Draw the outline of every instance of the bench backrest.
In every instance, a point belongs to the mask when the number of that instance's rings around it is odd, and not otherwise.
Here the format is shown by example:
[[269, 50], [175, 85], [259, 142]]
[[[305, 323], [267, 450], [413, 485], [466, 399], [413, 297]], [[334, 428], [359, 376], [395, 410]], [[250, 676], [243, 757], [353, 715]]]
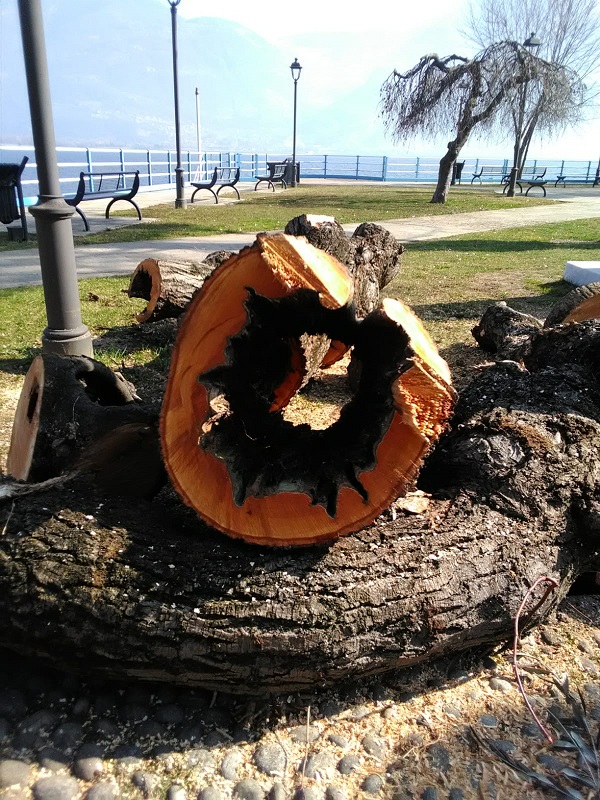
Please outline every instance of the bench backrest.
[[540, 179], [544, 177], [547, 171], [547, 167], [537, 166], [536, 167], [527, 165], [523, 167], [521, 172], [520, 177], [534, 176]]
[[282, 162], [266, 162], [269, 169], [269, 178], [272, 179], [276, 178], [280, 178], [284, 176], [288, 161], [284, 161]]
[[479, 174], [504, 174], [506, 169], [502, 166], [482, 166]]
[[75, 196], [68, 202], [72, 205], [76, 205], [83, 199], [88, 196], [92, 197], [96, 194], [102, 193], [111, 194], [119, 192], [135, 195], [139, 187], [139, 169], [138, 171], [122, 172], [96, 172], [89, 173], [81, 172], [78, 187]]
[[0, 222], [7, 225], [21, 217], [21, 213], [23, 209], [23, 203], [22, 192], [20, 182], [20, 177], [29, 158], [25, 156], [20, 164], [0, 164]]
[[215, 182], [219, 184], [228, 184], [236, 182], [239, 180], [240, 172], [240, 168], [229, 167], [224, 168], [215, 168], [215, 172], [216, 178]]

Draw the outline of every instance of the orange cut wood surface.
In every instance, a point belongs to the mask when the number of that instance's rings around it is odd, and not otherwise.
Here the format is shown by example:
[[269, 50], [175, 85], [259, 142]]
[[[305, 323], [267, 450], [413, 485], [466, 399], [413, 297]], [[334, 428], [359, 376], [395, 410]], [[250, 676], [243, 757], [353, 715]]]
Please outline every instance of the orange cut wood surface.
[[[188, 308], [174, 348], [161, 417], [161, 437], [164, 461], [172, 482], [179, 495], [210, 525], [228, 535], [261, 545], [307, 545], [325, 541], [365, 526], [409, 487], [432, 440], [443, 425], [443, 419], [433, 423], [434, 407], [447, 419], [453, 396], [447, 368], [426, 333], [421, 348], [426, 368], [419, 368], [419, 380], [411, 380], [411, 390], [394, 396], [395, 408], [388, 428], [377, 447], [375, 467], [362, 472], [359, 477], [369, 496], [366, 502], [354, 488], [341, 486], [335, 515], [331, 517], [321, 505], [313, 505], [309, 496], [301, 491], [284, 491], [268, 496], [248, 496], [240, 507], [235, 504], [227, 464], [198, 445], [202, 427], [211, 414], [207, 390], [197, 376], [225, 363], [228, 340], [245, 326], [248, 317], [244, 306], [248, 287], [268, 298], [283, 297], [300, 289], [315, 289], [323, 306], [335, 310], [351, 301], [352, 282], [344, 266], [303, 239], [282, 235], [259, 236], [256, 243], [222, 265], [208, 278]], [[430, 411], [415, 413], [420, 391]], [[402, 308], [392, 306], [387, 315], [395, 321]], [[419, 327], [412, 322], [414, 336], [420, 335]], [[438, 401], [446, 389], [447, 403]]]

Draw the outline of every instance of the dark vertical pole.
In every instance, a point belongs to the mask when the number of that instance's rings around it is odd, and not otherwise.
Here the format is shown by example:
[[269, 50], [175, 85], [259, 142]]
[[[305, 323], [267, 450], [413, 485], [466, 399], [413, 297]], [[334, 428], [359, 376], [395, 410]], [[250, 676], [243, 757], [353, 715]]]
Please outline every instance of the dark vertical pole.
[[184, 171], [182, 167], [181, 160], [180, 126], [179, 107], [178, 68], [177, 37], [177, 6], [181, 0], [169, 0], [171, 8], [172, 26], [172, 43], [173, 65], [174, 93], [175, 125], [176, 147], [177, 164], [175, 169], [176, 179], [176, 193], [175, 208], [186, 208], [187, 204], [184, 194]]
[[34, 144], [40, 193], [38, 203], [29, 210], [35, 218], [47, 319], [48, 324], [42, 335], [43, 352], [64, 355], [93, 355], [92, 340], [89, 330], [82, 322], [71, 221], [74, 209], [66, 204], [60, 188], [44, 33], [41, 5], [41, 0], [19, 0], [19, 11]]
[[296, 123], [297, 101], [297, 84], [298, 80], [294, 77], [294, 91], [293, 114], [293, 142], [292, 165], [292, 174], [291, 187], [296, 188]]

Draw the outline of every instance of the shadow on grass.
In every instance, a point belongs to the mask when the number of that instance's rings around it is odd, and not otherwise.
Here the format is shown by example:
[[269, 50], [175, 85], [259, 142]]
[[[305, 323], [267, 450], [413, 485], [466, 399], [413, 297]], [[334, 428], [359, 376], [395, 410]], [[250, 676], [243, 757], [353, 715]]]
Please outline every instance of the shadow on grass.
[[[545, 241], [541, 239], [521, 240], [504, 240], [491, 236], [484, 239], [445, 239], [407, 242], [407, 246], [411, 251], [436, 252], [466, 252], [470, 253], [479, 252], [490, 254], [536, 251], [600, 251], [600, 243], [596, 241]], [[402, 241], [401, 233], [398, 238]]]
[[479, 320], [488, 307], [499, 302], [504, 302], [510, 307], [517, 311], [537, 316], [542, 319], [546, 317], [553, 304], [574, 287], [562, 281], [546, 283], [543, 287], [548, 287], [548, 291], [541, 295], [498, 298], [489, 298], [459, 302], [412, 305], [412, 310], [423, 320], [447, 321], [449, 318]]

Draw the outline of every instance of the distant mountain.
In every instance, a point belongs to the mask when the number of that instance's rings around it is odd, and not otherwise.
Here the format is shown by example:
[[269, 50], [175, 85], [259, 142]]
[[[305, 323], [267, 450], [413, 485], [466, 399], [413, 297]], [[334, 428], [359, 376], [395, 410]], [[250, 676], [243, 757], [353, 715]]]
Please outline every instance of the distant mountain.
[[[118, 0], [72, 3], [44, 0], [43, 10], [57, 145], [69, 146], [121, 146], [131, 148], [174, 148], [174, 113], [170, 9], [162, 0]], [[223, 20], [211, 18], [187, 19], [178, 14], [179, 87], [182, 148], [196, 149], [195, 86], [199, 87], [203, 150], [284, 153], [291, 150], [293, 86], [288, 66], [293, 57], [242, 26]], [[339, 94], [336, 103], [325, 105], [309, 92], [305, 79], [299, 83], [298, 152], [365, 152], [369, 143], [379, 152], [384, 148], [383, 128], [377, 118], [378, 91], [383, 76], [370, 79], [367, 66], [359, 84], [354, 79]], [[2, 0], [0, 7], [1, 81], [0, 104], [0, 142], [21, 144], [32, 142], [31, 130], [16, 0]]]

